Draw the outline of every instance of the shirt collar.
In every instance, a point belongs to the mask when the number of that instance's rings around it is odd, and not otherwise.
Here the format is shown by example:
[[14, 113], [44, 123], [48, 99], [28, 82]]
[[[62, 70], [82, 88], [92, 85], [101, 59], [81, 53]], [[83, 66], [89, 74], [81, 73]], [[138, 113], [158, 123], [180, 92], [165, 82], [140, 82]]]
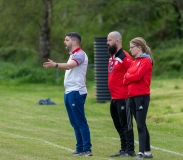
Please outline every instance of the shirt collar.
[[118, 56], [122, 51], [123, 49], [122, 48], [119, 50], [118, 51], [115, 55], [115, 57], [119, 57]]
[[78, 51], [81, 50], [81, 47], [79, 47], [77, 48], [70, 53], [73, 54]]

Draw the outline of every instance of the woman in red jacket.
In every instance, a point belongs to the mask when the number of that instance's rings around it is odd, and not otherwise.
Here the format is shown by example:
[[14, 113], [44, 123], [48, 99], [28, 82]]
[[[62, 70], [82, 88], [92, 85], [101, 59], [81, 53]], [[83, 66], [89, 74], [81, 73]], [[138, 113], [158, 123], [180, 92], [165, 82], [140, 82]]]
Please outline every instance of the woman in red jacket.
[[140, 37], [139, 37], [132, 39], [130, 42], [130, 51], [131, 53], [135, 58], [131, 66], [125, 75], [124, 81], [124, 85], [128, 85], [128, 95], [129, 93], [128, 106], [129, 106], [136, 121], [137, 125], [138, 132], [139, 146], [139, 152], [136, 158], [136, 160], [142, 160], [145, 158], [153, 158], [152, 153], [151, 155], [150, 141], [150, 137], [146, 124], [146, 118], [150, 100], [150, 88], [152, 72], [153, 60], [150, 49], [147, 45], [145, 40]]

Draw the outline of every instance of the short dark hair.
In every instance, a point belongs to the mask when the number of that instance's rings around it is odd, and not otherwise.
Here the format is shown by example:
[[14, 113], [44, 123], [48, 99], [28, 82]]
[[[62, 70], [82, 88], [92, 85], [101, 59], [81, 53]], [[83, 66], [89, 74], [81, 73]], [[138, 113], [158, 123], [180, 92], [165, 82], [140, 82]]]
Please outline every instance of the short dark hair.
[[72, 38], [75, 38], [79, 40], [79, 44], [81, 41], [81, 35], [79, 33], [75, 32], [70, 32], [65, 35], [68, 36]]

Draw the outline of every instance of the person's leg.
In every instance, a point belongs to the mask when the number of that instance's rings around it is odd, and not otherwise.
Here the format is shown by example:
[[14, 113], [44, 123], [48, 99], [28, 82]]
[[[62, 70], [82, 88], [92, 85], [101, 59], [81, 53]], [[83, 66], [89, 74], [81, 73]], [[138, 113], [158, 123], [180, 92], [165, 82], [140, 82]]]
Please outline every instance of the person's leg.
[[124, 135], [125, 143], [126, 141], [125, 146], [125, 151], [128, 151], [130, 149], [129, 146], [130, 145], [131, 145], [129, 140], [131, 139], [130, 134], [132, 137], [131, 133], [133, 132], [128, 132], [127, 118], [126, 115], [126, 104], [125, 99], [120, 99], [122, 100], [118, 100], [116, 103], [117, 108], [118, 112], [118, 115], [121, 127], [121, 134]]
[[134, 117], [136, 121], [136, 105], [133, 97], [129, 97], [131, 98], [128, 98], [128, 105], [133, 116], [134, 116]]
[[125, 153], [126, 147], [126, 143], [125, 134], [123, 134], [122, 129], [120, 122], [120, 120], [118, 114], [117, 106], [116, 104], [117, 100], [111, 100], [110, 107], [110, 113], [115, 127], [119, 135], [120, 139], [120, 147], [121, 147], [119, 151], [116, 153], [110, 156], [111, 157], [119, 157], [124, 155]]
[[124, 132], [123, 132], [120, 120], [120, 114], [118, 110], [119, 110], [118, 107], [119, 103], [118, 105], [119, 101], [118, 103], [119, 100], [112, 100], [110, 106], [110, 111], [113, 122], [116, 129], [120, 137], [121, 149], [121, 151], [126, 151], [126, 141]]
[[148, 130], [146, 126], [146, 143], [145, 147], [144, 158], [153, 158], [153, 156], [151, 152], [150, 143], [150, 135]]
[[85, 101], [87, 94], [79, 95], [81, 94], [77, 91], [73, 91], [73, 95], [69, 100], [69, 104], [71, 107], [74, 118], [77, 128], [76, 132], [76, 136], [80, 143], [80, 139], [82, 139], [83, 151], [91, 151], [92, 144], [91, 146], [90, 132], [85, 115], [84, 107]]
[[71, 92], [69, 93], [64, 95], [64, 100], [65, 104], [69, 119], [71, 124], [74, 129], [76, 140], [76, 151], [79, 152], [83, 152], [83, 145], [82, 138], [79, 128], [76, 123], [72, 109], [72, 104], [71, 107], [69, 103], [70, 99], [74, 99], [72, 98], [73, 96], [73, 92]]
[[[144, 157], [147, 158], [153, 158], [151, 151], [150, 142], [150, 135], [146, 124], [146, 139], [145, 150], [144, 154], [145, 153]], [[148, 96], [144, 96], [144, 99], [145, 103], [149, 104], [148, 105], [149, 107], [150, 97]]]
[[150, 142], [150, 136], [149, 132], [147, 128], [147, 125], [146, 127], [146, 140], [145, 151], [147, 152], [151, 151]]
[[146, 117], [148, 109], [150, 97], [148, 96], [138, 96], [133, 99], [135, 99], [136, 107], [136, 119], [138, 132], [139, 142], [139, 151], [140, 153], [144, 153], [146, 145], [146, 141], [147, 137], [146, 137], [148, 133], [145, 131], [147, 131], [146, 122]]
[[136, 155], [134, 149], [135, 151], [134, 140], [134, 134], [133, 127], [132, 116], [132, 112], [130, 110], [129, 103], [129, 99], [125, 99], [126, 111], [126, 119], [124, 121], [127, 125], [127, 131], [125, 135], [126, 139], [127, 147], [126, 151], [130, 156], [134, 156]]

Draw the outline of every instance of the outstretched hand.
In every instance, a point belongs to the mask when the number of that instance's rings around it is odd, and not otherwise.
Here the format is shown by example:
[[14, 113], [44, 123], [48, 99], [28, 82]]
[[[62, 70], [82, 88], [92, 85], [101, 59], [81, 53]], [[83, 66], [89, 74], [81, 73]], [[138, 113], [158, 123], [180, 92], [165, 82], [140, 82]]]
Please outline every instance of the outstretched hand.
[[44, 68], [54, 68], [55, 66], [55, 62], [54, 62], [50, 59], [48, 59], [48, 62], [44, 62], [43, 65]]

